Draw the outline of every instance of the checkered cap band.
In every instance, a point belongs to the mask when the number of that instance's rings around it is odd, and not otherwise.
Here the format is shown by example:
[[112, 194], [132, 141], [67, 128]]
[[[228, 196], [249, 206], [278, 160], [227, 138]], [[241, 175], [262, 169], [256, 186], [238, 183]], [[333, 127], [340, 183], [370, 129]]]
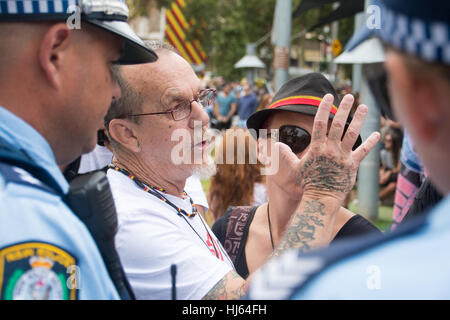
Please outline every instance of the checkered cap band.
[[414, 17], [410, 17], [401, 13], [396, 12], [385, 6], [381, 6], [381, 14], [384, 15], [384, 24], [379, 32], [382, 39], [393, 46], [413, 55], [417, 56], [426, 61], [446, 64], [450, 64], [450, 27], [447, 21], [427, 21]]
[[[82, 0], [0, 0], [0, 15], [24, 15], [31, 14], [29, 15], [50, 14], [70, 14], [75, 6], [82, 6]], [[95, 0], [89, 2], [100, 4], [104, 3], [106, 7], [114, 2], [126, 5], [126, 0]]]
[[66, 13], [70, 6], [78, 4], [76, 0], [24, 0], [20, 1], [16, 0], [0, 0], [0, 14], [36, 14], [59, 13]]

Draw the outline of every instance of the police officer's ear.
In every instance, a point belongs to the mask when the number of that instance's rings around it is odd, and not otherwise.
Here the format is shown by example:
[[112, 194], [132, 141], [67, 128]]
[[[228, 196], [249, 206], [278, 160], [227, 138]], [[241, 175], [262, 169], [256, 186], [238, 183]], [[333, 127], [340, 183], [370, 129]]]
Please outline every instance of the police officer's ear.
[[38, 56], [40, 65], [50, 85], [55, 88], [60, 88], [61, 76], [59, 72], [62, 66], [63, 58], [64, 59], [69, 48], [70, 39], [71, 35], [71, 31], [65, 23], [58, 23], [51, 26], [45, 33], [40, 44]]
[[136, 134], [135, 125], [134, 123], [126, 119], [114, 119], [109, 122], [108, 131], [110, 136], [116, 144], [118, 143], [121, 147], [127, 149], [132, 152], [136, 153], [141, 150], [138, 139]]

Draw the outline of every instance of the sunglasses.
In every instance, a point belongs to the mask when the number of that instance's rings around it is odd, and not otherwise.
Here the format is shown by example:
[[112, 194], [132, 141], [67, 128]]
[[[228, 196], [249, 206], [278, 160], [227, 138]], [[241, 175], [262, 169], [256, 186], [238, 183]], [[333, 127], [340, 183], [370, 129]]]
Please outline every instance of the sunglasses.
[[[294, 125], [284, 125], [279, 128], [277, 133], [278, 141], [282, 142], [290, 147], [293, 153], [298, 154], [302, 152], [307, 148], [311, 141], [311, 136], [309, 132], [302, 128]], [[267, 136], [271, 136], [271, 133], [268, 133]]]
[[[278, 131], [278, 141], [282, 142], [290, 147], [293, 153], [298, 154], [304, 151], [309, 145], [311, 141], [311, 136], [309, 132], [302, 128], [294, 125], [282, 125]], [[352, 150], [356, 150], [356, 149], [361, 143], [360, 139], [358, 139], [352, 149]], [[344, 135], [347, 129], [346, 125], [343, 135]], [[272, 134], [268, 133], [267, 135], [268, 137]]]

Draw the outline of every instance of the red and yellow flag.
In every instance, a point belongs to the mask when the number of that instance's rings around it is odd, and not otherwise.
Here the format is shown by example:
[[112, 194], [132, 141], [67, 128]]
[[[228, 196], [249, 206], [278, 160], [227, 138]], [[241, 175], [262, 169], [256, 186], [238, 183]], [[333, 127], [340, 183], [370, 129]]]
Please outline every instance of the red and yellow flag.
[[187, 21], [182, 11], [186, 6], [186, 0], [176, 0], [171, 3], [171, 7], [166, 9], [166, 22], [165, 33], [166, 41], [178, 50], [185, 59], [190, 63], [194, 65], [200, 65], [206, 62], [206, 55], [199, 42], [200, 41], [195, 40], [191, 42], [186, 40], [186, 32], [195, 25], [191, 22]]

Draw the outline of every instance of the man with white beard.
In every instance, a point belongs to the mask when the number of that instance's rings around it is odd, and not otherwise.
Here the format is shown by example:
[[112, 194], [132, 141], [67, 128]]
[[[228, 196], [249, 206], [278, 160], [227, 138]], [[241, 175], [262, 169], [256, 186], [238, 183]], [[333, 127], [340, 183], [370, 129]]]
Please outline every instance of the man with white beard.
[[114, 156], [108, 175], [118, 214], [119, 228], [116, 237], [116, 246], [131, 285], [138, 299], [171, 299], [171, 264], [177, 264], [177, 299], [200, 299], [226, 274], [234, 269], [225, 251], [195, 207], [191, 198], [184, 190], [186, 181], [194, 172], [203, 178], [205, 173], [214, 174], [214, 164], [209, 155], [209, 144], [205, 135], [210, 120], [202, 104], [214, 99], [214, 90], [201, 90], [201, 83], [190, 66], [184, 59], [161, 44], [153, 47], [162, 57], [155, 69], [149, 63], [138, 69], [128, 65], [120, 70], [119, 83], [123, 91], [122, 98], [112, 105], [105, 119], [105, 124]]
[[[131, 285], [138, 299], [170, 299], [173, 286], [171, 276], [174, 270], [171, 266], [176, 264], [176, 293], [178, 299], [238, 299], [244, 295], [251, 277], [245, 280], [236, 273], [228, 256], [213, 233], [197, 211], [189, 195], [183, 191], [186, 180], [194, 172], [212, 168], [208, 156], [208, 139], [204, 135], [210, 121], [204, 107], [211, 104], [215, 94], [214, 90], [201, 90], [201, 83], [190, 66], [181, 56], [162, 46], [153, 46], [159, 57], [157, 62], [138, 67], [128, 66], [122, 68], [119, 82], [122, 92], [121, 99], [113, 103], [105, 119], [105, 127], [108, 133], [114, 156], [108, 175], [118, 214], [119, 228], [116, 237], [116, 247]], [[367, 107], [360, 105], [342, 141], [342, 121], [347, 118], [354, 99], [349, 96], [343, 99], [336, 113], [327, 139], [326, 127], [333, 100], [331, 95], [326, 95], [319, 105], [311, 141], [311, 150], [302, 163], [303, 171], [309, 174], [307, 178], [321, 185], [320, 171], [310, 169], [311, 163], [319, 162], [320, 168], [329, 173], [326, 179], [339, 182], [337, 194], [342, 196], [341, 190], [351, 190], [359, 163], [376, 144], [379, 137], [375, 134], [353, 152], [351, 148], [355, 142], [367, 112]], [[288, 226], [288, 233], [274, 251], [274, 257], [292, 248], [305, 248], [305, 240], [311, 248], [321, 243], [304, 232], [304, 216], [315, 221], [319, 214], [323, 222], [317, 229], [317, 234], [326, 235], [330, 233], [330, 226], [340, 205], [335, 197], [321, 199], [319, 192], [305, 190], [300, 204]], [[283, 161], [289, 156], [288, 146], [279, 143], [275, 145], [271, 155], [276, 156], [278, 147]]]

